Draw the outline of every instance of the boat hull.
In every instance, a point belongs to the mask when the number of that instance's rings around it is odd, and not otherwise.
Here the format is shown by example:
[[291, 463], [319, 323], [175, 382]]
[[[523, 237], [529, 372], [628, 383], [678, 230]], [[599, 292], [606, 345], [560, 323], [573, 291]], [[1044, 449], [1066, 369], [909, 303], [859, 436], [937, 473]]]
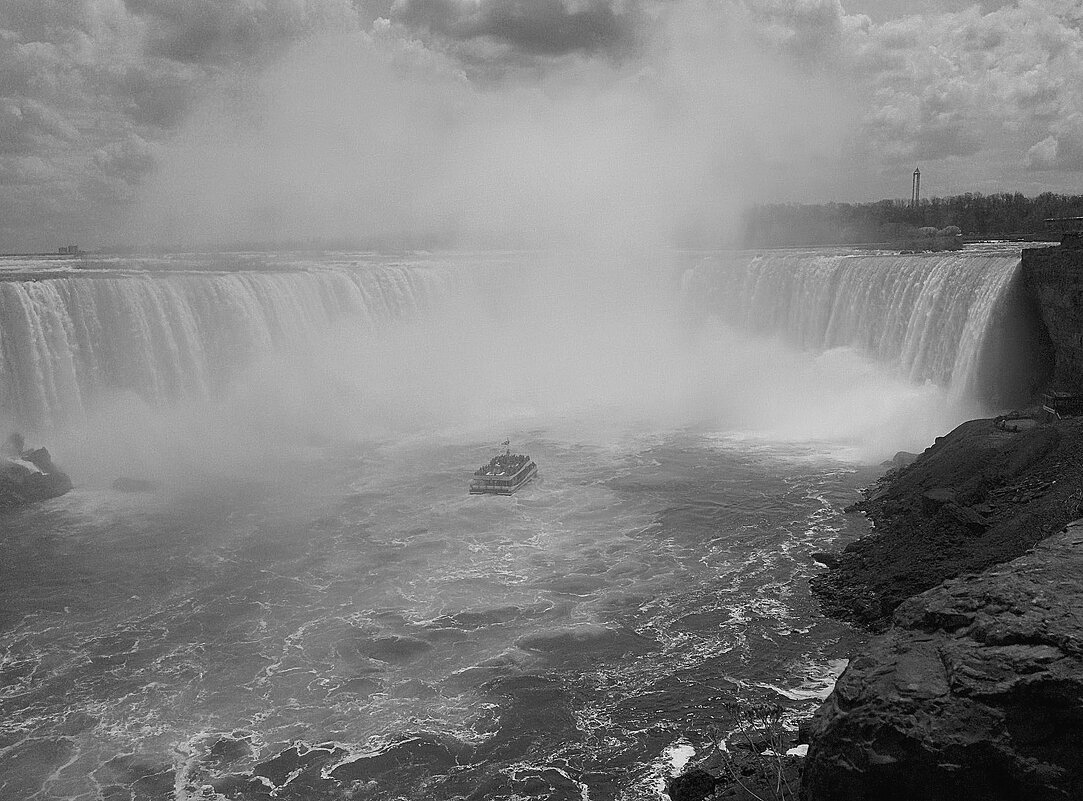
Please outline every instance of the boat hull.
[[469, 494], [511, 495], [531, 480], [537, 473], [537, 464], [531, 463], [528, 467], [515, 476], [510, 484], [500, 484], [482, 479], [474, 479], [469, 488]]

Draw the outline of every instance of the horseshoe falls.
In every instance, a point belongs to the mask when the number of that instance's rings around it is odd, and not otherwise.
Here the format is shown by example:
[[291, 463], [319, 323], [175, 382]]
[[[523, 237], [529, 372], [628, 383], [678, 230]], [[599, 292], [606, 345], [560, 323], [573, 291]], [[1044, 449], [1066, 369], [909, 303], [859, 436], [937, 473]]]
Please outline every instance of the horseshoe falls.
[[[940, 255], [778, 251], [722, 254], [659, 253], [620, 257], [561, 253], [343, 254], [189, 254], [73, 260], [19, 258], [0, 261], [0, 421], [49, 449], [77, 486], [65, 496], [0, 516], [0, 797], [176, 799], [655, 799], [675, 753], [703, 747], [731, 701], [780, 704], [794, 721], [824, 696], [862, 634], [820, 615], [807, 589], [815, 552], [840, 547], [865, 532], [864, 521], [842, 513], [896, 449], [918, 449], [956, 421], [1015, 402], [1043, 371], [1043, 331], [1015, 284], [1019, 253], [988, 251]], [[467, 495], [470, 474], [507, 440], [539, 464], [539, 476], [510, 498]], [[112, 489], [117, 477], [147, 478], [155, 489], [137, 494]]]
[[[684, 289], [740, 327], [767, 335], [779, 335], [805, 351], [851, 346], [891, 367], [896, 374], [915, 382], [932, 382], [948, 390], [957, 399], [1000, 400], [1017, 392], [1018, 378], [1008, 374], [1002, 361], [1011, 358], [1013, 366], [1039, 346], [1035, 320], [1025, 329], [1018, 306], [1024, 301], [1011, 291], [1020, 261], [1017, 253], [940, 254], [778, 253], [726, 260], [704, 259], [704, 265], [689, 271]], [[1006, 336], [1022, 337], [1014, 352], [1007, 352]]]

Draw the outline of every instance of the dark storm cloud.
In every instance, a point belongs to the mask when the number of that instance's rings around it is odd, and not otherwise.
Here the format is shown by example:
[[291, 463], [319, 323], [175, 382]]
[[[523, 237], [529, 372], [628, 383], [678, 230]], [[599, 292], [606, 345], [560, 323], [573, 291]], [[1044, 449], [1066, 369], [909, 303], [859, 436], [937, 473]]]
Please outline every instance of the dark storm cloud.
[[397, 22], [460, 41], [484, 38], [508, 45], [515, 50], [532, 55], [557, 56], [575, 52], [618, 54], [634, 45], [641, 16], [638, 5], [614, 0], [466, 0], [396, 0], [391, 9], [392, 18]]
[[303, 33], [308, 22], [308, 16], [292, 4], [266, 4], [254, 8], [246, 4], [209, 0], [124, 0], [124, 5], [132, 14], [144, 18], [148, 24], [146, 50], [148, 54], [180, 62], [199, 64], [213, 62], [245, 61], [279, 49]]

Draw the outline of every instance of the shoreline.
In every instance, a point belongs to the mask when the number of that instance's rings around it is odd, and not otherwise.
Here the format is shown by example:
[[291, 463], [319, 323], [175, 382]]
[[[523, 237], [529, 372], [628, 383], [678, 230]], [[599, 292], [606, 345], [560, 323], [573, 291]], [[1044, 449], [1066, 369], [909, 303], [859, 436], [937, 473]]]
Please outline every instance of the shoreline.
[[[825, 614], [876, 634], [852, 659], [830, 695], [801, 733], [809, 748], [805, 764], [786, 768], [800, 773], [803, 801], [893, 801], [931, 801], [1083, 798], [1083, 608], [1083, 417], [1060, 417], [1036, 408], [1002, 417], [967, 421], [943, 436], [912, 461], [903, 457], [848, 510], [865, 513], [875, 528], [840, 552], [814, 555], [826, 568], [810, 585]], [[1067, 236], [1059, 247], [1022, 249], [1017, 320], [1007, 320], [1009, 335], [1001, 345], [1002, 369], [1026, 379], [1031, 404], [1041, 391], [1074, 404], [1083, 394], [1083, 253], [1079, 236]], [[743, 798], [730, 780], [719, 779], [672, 797], [677, 801], [695, 801], [709, 797]], [[780, 798], [770, 786], [763, 786], [764, 798]], [[1003, 349], [1022, 342], [1022, 350]]]
[[[790, 745], [807, 744], [807, 757], [783, 757], [780, 771], [805, 801], [997, 799], [1054, 799], [1083, 797], [1083, 751], [1073, 733], [1083, 726], [1083, 615], [1083, 529], [1083, 499], [1083, 417], [1020, 424], [1019, 419], [976, 419], [961, 424], [906, 464], [904, 454], [847, 511], [865, 513], [875, 528], [838, 552], [816, 554], [824, 569], [810, 584], [824, 614], [875, 634], [855, 655], [816, 714], [804, 721]], [[748, 753], [736, 761], [715, 756], [693, 762], [668, 784], [671, 801], [719, 798], [797, 798], [796, 794], [777, 795], [762, 757]], [[1045, 587], [1057, 587], [1051, 603], [1042, 597]], [[731, 777], [743, 770], [744, 788]], [[1017, 719], [1035, 718], [1022, 731]]]
[[874, 525], [871, 532], [830, 557], [831, 565], [812, 581], [812, 589], [825, 613], [879, 634], [887, 629], [897, 607], [910, 598], [962, 574], [980, 572], [1021, 556], [1083, 513], [1083, 418], [1068, 418], [1026, 427], [1004, 426], [995, 418], [968, 421], [937, 440], [910, 464], [887, 472], [849, 511], [863, 512]]

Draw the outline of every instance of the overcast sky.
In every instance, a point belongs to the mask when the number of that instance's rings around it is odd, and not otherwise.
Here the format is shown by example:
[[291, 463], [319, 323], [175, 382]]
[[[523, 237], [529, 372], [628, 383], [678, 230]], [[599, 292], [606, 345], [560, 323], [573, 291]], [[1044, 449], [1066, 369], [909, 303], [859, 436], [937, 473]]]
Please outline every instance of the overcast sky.
[[1083, 1], [841, 0], [3, 0], [0, 4], [0, 251], [53, 250], [58, 244], [199, 243], [453, 232], [467, 241], [569, 241], [664, 237], [685, 225], [730, 225], [744, 203], [770, 201], [859, 201], [908, 196], [913, 167], [921, 167], [925, 195], [972, 191], [1083, 192]]

